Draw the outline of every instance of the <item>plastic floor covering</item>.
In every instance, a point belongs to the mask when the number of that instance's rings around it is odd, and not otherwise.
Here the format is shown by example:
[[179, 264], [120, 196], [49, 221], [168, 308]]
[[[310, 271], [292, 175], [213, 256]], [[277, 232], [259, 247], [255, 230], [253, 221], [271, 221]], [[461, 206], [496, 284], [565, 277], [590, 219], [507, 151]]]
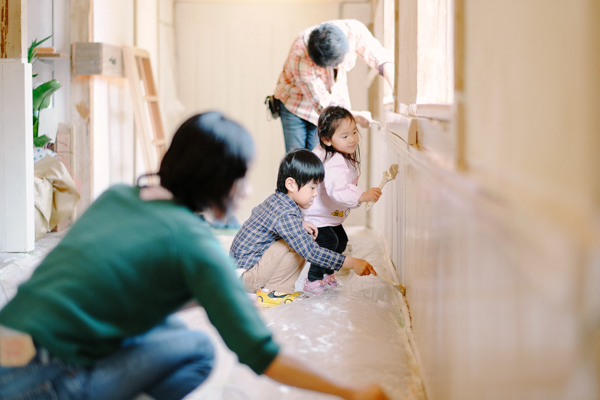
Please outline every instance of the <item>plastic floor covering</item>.
[[[296, 356], [316, 370], [342, 381], [363, 384], [379, 382], [391, 399], [426, 399], [410, 332], [408, 311], [404, 298], [394, 286], [382, 279], [374, 276], [360, 277], [351, 272], [336, 275], [343, 286], [295, 303], [267, 309], [260, 309], [260, 313], [284, 350]], [[239, 363], [235, 354], [228, 350], [199, 306], [179, 313], [192, 329], [202, 330], [211, 335], [217, 348], [217, 359], [215, 370], [204, 384], [187, 396], [185, 400], [269, 400], [332, 399], [336, 398], [282, 385], [263, 376], [257, 376], [247, 367]], [[363, 228], [351, 228], [347, 230], [353, 250], [351, 255], [368, 260], [379, 273], [397, 282], [396, 276], [391, 271], [391, 262], [386, 262], [382, 245], [373, 232]], [[230, 240], [228, 235], [218, 237], [225, 248]], [[300, 279], [306, 274], [306, 267]]]
[[[316, 370], [342, 381], [363, 384], [379, 382], [392, 399], [426, 399], [410, 329], [410, 318], [405, 299], [394, 286], [382, 279], [374, 276], [360, 277], [351, 272], [336, 275], [343, 286], [296, 303], [260, 310], [262, 316], [284, 350], [296, 356]], [[185, 400], [262, 400], [331, 399], [336, 398], [285, 386], [262, 376], [257, 376], [247, 367], [239, 363], [234, 353], [227, 349], [216, 330], [209, 322], [202, 308], [194, 307], [178, 313], [191, 328], [208, 332], [217, 348], [217, 359], [215, 369], [204, 384], [187, 396]], [[29, 253], [0, 253], [0, 307], [13, 297], [19, 284], [27, 279], [43, 258], [64, 237], [65, 232], [51, 233], [36, 243], [35, 250]], [[378, 273], [394, 281], [398, 280], [385, 253], [381, 239], [370, 230], [358, 227], [347, 229], [353, 256], [365, 259], [373, 265]], [[215, 230], [224, 248], [229, 249], [235, 230]], [[306, 268], [298, 281], [303, 280], [307, 273]]]

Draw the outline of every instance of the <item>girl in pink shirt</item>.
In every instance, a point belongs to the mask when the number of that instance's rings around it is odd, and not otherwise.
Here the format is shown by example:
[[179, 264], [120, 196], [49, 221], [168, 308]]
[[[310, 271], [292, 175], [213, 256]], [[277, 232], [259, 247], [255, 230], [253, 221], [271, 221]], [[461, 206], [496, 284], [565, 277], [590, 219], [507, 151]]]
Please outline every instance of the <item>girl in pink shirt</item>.
[[[370, 201], [374, 202], [378, 200], [381, 195], [381, 190], [375, 187], [363, 192], [357, 185], [360, 171], [359, 133], [356, 127], [355, 119], [349, 110], [338, 106], [329, 106], [320, 114], [318, 122], [318, 133], [320, 144], [312, 151], [322, 160], [325, 170], [325, 177], [318, 189], [319, 193], [311, 207], [302, 210], [305, 220], [315, 225], [318, 229], [318, 234], [315, 240], [321, 246], [341, 254], [346, 248], [348, 238], [342, 225], [349, 213], [350, 209], [359, 207], [361, 203]], [[328, 287], [333, 287], [338, 285], [333, 274], [327, 275], [332, 270], [311, 263], [303, 291], [318, 294]]]

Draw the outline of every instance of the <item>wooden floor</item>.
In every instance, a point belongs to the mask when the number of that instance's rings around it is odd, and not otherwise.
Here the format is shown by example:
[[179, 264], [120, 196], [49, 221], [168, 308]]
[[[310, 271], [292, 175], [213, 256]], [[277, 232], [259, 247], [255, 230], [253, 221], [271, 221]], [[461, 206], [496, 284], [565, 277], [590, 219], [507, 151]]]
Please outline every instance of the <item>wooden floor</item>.
[[35, 248], [32, 252], [26, 253], [0, 253], [0, 307], [4, 306], [16, 293], [18, 285], [28, 279], [47, 253], [53, 249], [67, 232], [67, 230], [60, 232], [52, 232], [47, 234], [35, 243]]

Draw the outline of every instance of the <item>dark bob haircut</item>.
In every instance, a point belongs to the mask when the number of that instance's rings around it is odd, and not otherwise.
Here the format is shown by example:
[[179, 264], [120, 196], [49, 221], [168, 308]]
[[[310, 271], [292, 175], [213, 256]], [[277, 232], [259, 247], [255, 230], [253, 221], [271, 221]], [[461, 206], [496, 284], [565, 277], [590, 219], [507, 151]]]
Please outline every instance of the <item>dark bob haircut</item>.
[[347, 52], [349, 47], [347, 38], [340, 28], [330, 24], [324, 23], [319, 26], [312, 31], [309, 37], [308, 44], [308, 54], [315, 64], [322, 68], [329, 67], [334, 67], [340, 64], [343, 60]]
[[357, 122], [349, 110], [343, 107], [337, 106], [329, 106], [322, 111], [318, 120], [318, 134], [321, 147], [325, 150], [326, 154], [324, 159], [325, 161], [332, 157], [336, 153], [340, 153], [344, 158], [350, 162], [353, 167], [360, 171], [360, 147], [358, 144], [354, 153], [350, 154], [339, 152], [332, 146], [327, 146], [323, 141], [323, 139], [327, 139], [331, 141], [335, 132], [344, 120], [349, 120], [355, 123]]
[[245, 176], [248, 166], [254, 155], [254, 144], [251, 136], [244, 127], [215, 111], [193, 116], [183, 123], [174, 135], [172, 142], [161, 163], [158, 173], [162, 186], [170, 191], [177, 202], [196, 212], [214, 207], [226, 214], [231, 200], [231, 188], [237, 180]]
[[285, 182], [288, 177], [293, 178], [296, 182], [299, 189], [311, 182], [319, 183], [323, 182], [325, 174], [323, 164], [317, 155], [306, 149], [296, 148], [291, 150], [285, 155], [280, 164], [277, 182], [277, 190], [286, 194], [289, 192], [285, 186]]

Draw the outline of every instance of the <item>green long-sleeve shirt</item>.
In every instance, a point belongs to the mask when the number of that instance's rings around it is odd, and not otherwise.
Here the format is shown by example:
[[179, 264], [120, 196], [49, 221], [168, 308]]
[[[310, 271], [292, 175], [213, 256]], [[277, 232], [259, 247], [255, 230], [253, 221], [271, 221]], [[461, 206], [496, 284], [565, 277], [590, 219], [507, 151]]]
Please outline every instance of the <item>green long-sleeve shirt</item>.
[[229, 348], [236, 353], [240, 361], [261, 374], [277, 355], [279, 348], [244, 292], [242, 285], [235, 275], [235, 267], [207, 226], [187, 208], [165, 200], [141, 201], [138, 189], [119, 184], [106, 191], [86, 212], [35, 271], [30, 280], [21, 285], [14, 299], [0, 311], [0, 324], [30, 334], [36, 342], [56, 356], [71, 364], [88, 365], [116, 351], [125, 338], [141, 334], [163, 321], [166, 317], [194, 297], [204, 307], [211, 322], [217, 329]]

